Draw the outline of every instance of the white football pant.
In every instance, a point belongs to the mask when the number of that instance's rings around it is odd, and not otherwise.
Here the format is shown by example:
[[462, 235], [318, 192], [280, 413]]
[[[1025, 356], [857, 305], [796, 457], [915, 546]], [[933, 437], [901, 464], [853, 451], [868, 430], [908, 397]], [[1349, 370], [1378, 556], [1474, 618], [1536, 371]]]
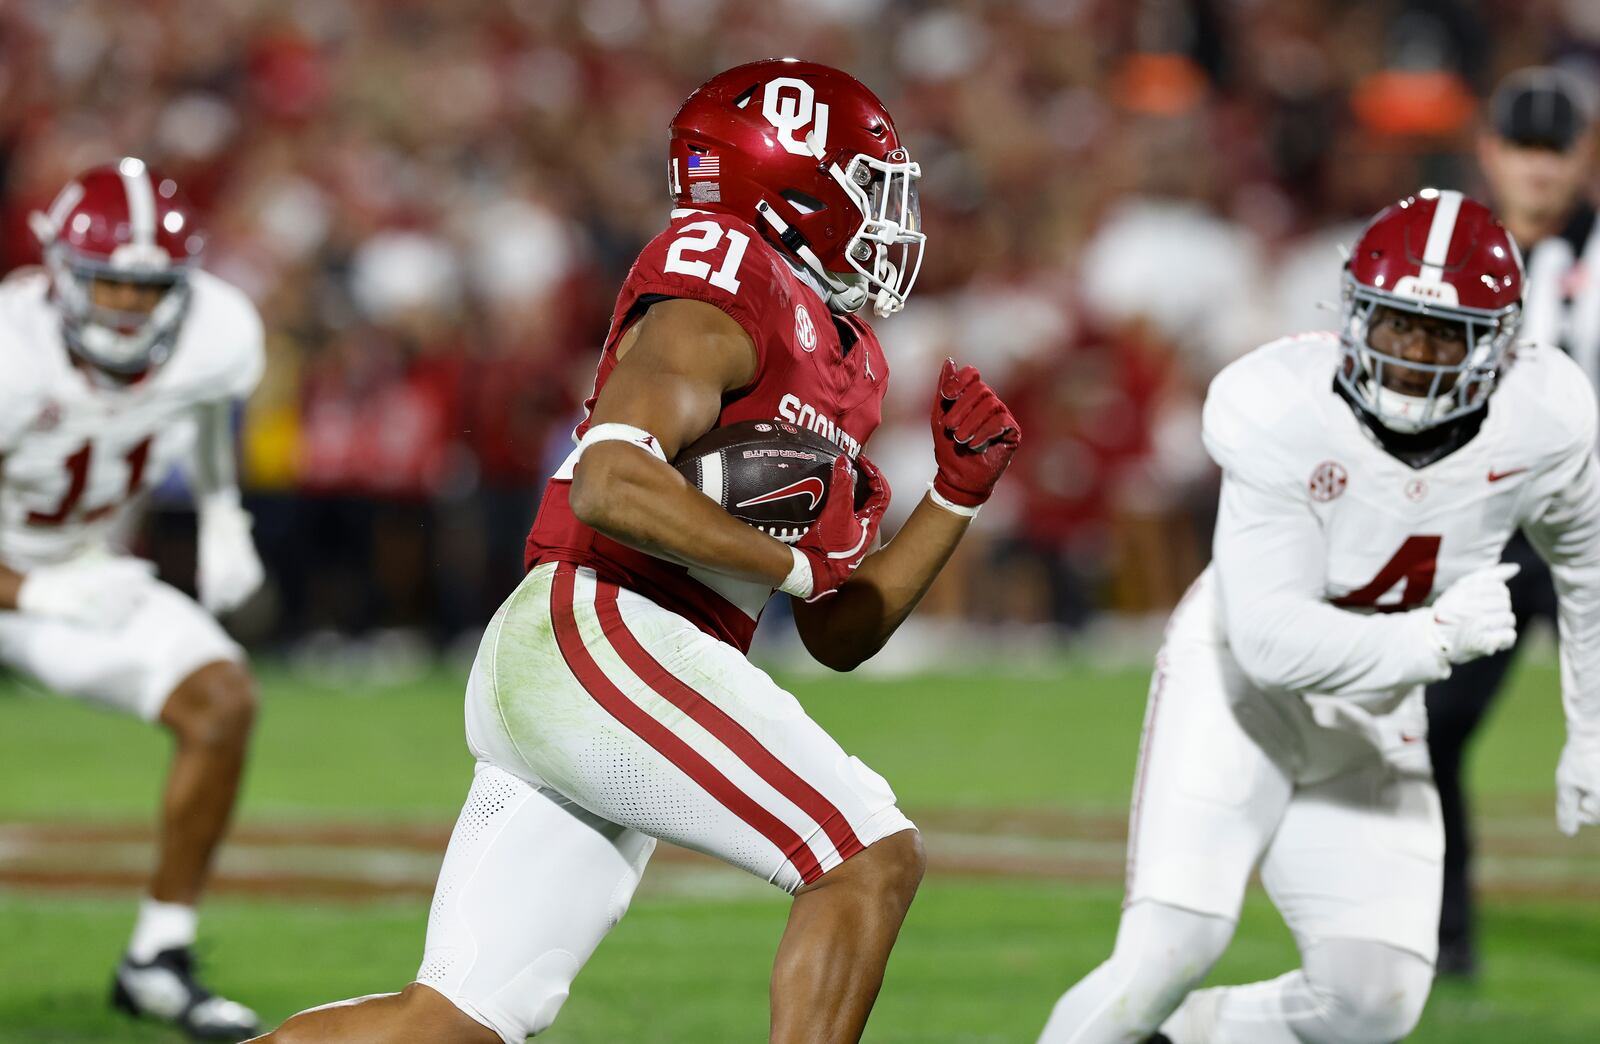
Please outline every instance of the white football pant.
[[1173, 1040], [1389, 1044], [1409, 1032], [1427, 996], [1436, 949], [1442, 873], [1442, 822], [1426, 756], [1421, 691], [1376, 695], [1363, 705], [1399, 723], [1400, 750], [1378, 751], [1367, 734], [1319, 725], [1314, 710], [1326, 698], [1257, 690], [1235, 664], [1218, 626], [1214, 590], [1202, 579], [1175, 612], [1152, 679], [1131, 812], [1126, 907], [1113, 956], [1060, 1000], [1040, 1041], [1048, 1044], [1138, 1042], [1161, 1026], [1206, 975], [1230, 939], [1250, 875], [1259, 866], [1262, 883], [1296, 938], [1304, 970], [1258, 986], [1197, 994], [1173, 1026]]

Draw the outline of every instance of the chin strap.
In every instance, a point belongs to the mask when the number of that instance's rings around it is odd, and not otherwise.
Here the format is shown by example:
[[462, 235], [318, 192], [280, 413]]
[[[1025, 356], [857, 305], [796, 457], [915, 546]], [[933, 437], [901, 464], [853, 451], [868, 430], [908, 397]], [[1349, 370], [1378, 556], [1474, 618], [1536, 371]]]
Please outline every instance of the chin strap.
[[811, 274], [822, 284], [823, 296], [834, 311], [850, 314], [858, 311], [865, 305], [869, 295], [866, 286], [850, 284], [835, 274], [827, 271], [799, 231], [785, 221], [764, 199], [757, 202], [757, 211], [773, 229], [783, 246], [802, 261]]

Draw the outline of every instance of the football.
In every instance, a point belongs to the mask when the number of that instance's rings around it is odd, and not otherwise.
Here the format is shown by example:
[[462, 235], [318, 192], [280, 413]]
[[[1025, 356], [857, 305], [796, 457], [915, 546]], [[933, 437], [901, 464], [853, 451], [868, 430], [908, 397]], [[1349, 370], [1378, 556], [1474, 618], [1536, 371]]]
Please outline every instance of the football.
[[834, 462], [844, 450], [816, 433], [781, 420], [741, 422], [714, 429], [681, 451], [674, 466], [692, 484], [734, 516], [785, 543], [798, 541], [816, 521], [827, 490]]

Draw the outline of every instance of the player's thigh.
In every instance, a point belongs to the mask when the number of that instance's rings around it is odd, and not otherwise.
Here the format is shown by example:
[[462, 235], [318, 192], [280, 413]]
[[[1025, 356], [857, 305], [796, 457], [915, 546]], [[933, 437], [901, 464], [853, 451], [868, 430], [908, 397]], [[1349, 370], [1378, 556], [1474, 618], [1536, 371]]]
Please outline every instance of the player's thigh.
[[1175, 628], [1157, 658], [1149, 694], [1130, 817], [1127, 901], [1152, 900], [1215, 916], [1236, 917], [1251, 872], [1273, 834], [1292, 791], [1287, 773], [1255, 734], [1247, 731], [1235, 707], [1246, 683], [1225, 649], [1211, 642], [1190, 639], [1183, 628]]
[[1444, 841], [1438, 794], [1427, 774], [1399, 772], [1373, 752], [1354, 763], [1348, 771], [1297, 791], [1262, 864], [1262, 882], [1302, 946], [1322, 939], [1347, 938], [1375, 941], [1414, 953], [1431, 963], [1436, 958]]
[[40, 685], [62, 695], [96, 703], [152, 721], [158, 718], [167, 698], [185, 678], [204, 665], [222, 660], [243, 662], [245, 654], [208, 612], [179, 590], [152, 578], [143, 602], [121, 627], [99, 628], [12, 612], [0, 612], [0, 660]]
[[910, 828], [884, 778], [847, 753], [804, 713], [798, 702], [734, 649], [642, 597], [597, 580], [590, 570], [547, 566], [535, 570], [497, 618], [484, 642], [468, 698], [469, 735], [480, 753], [560, 792], [604, 818], [722, 859], [792, 892], [886, 835]]
[[467, 799], [453, 831], [430, 910], [425, 954], [416, 979], [441, 993], [469, 1015], [513, 1042], [540, 1031], [553, 1021], [578, 971], [626, 910], [655, 844], [654, 839], [601, 819], [559, 795], [541, 789], [489, 763], [479, 761]]

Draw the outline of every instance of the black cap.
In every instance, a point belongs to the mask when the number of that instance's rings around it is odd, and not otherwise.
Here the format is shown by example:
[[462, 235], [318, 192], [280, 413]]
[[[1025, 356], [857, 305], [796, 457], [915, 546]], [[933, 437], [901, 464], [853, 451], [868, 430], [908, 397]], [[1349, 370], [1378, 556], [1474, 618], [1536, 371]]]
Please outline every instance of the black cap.
[[1531, 67], [1514, 72], [1503, 80], [1492, 95], [1489, 104], [1490, 120], [1498, 137], [1517, 145], [1566, 151], [1589, 126], [1592, 116], [1587, 86], [1572, 73], [1553, 67]]

